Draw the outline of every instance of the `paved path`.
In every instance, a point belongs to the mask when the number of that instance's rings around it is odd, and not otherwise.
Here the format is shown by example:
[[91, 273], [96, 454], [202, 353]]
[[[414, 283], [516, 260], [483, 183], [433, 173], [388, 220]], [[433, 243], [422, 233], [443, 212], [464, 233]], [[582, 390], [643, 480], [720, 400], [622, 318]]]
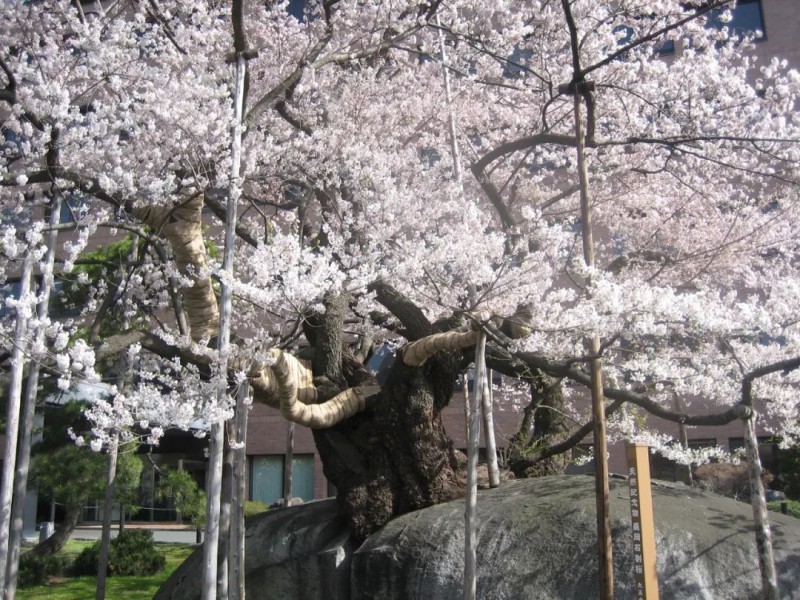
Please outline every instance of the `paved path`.
[[[153, 531], [155, 542], [194, 544], [196, 543], [196, 532], [194, 529], [171, 524], [147, 525], [134, 523], [125, 525], [127, 529], [148, 529]], [[98, 540], [101, 536], [101, 527], [97, 525], [78, 526], [71, 536], [72, 539], [90, 540]], [[112, 537], [116, 537], [118, 533], [118, 527], [115, 523], [112, 527]]]

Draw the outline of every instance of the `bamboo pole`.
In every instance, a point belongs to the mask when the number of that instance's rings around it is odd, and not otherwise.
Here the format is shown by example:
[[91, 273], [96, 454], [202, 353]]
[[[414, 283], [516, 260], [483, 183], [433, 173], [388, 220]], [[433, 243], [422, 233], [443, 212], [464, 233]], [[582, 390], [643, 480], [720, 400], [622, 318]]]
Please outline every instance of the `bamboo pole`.
[[249, 383], [245, 380], [239, 388], [237, 395], [237, 402], [234, 419], [234, 435], [235, 445], [233, 463], [233, 481], [231, 510], [229, 577], [229, 600], [245, 600], [245, 541], [244, 506], [246, 499], [247, 469], [246, 456], [247, 426], [250, 392]]
[[[477, 546], [476, 533], [477, 485], [477, 471], [480, 435], [480, 391], [484, 384], [481, 379], [485, 374], [485, 348], [486, 338], [484, 333], [480, 332], [478, 340], [475, 357], [476, 375], [474, 393], [470, 396], [467, 429], [468, 434], [467, 447], [467, 486], [465, 502], [465, 551], [464, 596], [465, 600], [476, 600], [476, 550]], [[479, 368], [482, 363], [484, 368]]]
[[234, 418], [225, 423], [223, 461], [220, 502], [220, 517], [218, 551], [217, 597], [221, 599], [229, 599], [229, 562], [230, 546], [231, 510], [233, 487], [233, 448], [231, 442], [231, 436], [233, 432]]
[[[589, 341], [589, 352], [594, 358], [590, 361], [594, 445], [595, 481], [598, 545], [598, 555], [600, 574], [600, 595], [603, 600], [611, 600], [614, 596], [612, 542], [609, 512], [610, 510], [607, 453], [606, 423], [603, 390], [602, 368], [600, 359], [601, 345], [599, 336], [595, 333]], [[585, 144], [582, 115], [582, 98], [576, 89], [574, 96], [574, 112], [581, 207], [583, 252], [585, 262], [588, 268], [593, 269], [595, 265], [590, 192], [585, 152]]]
[[283, 496], [284, 507], [289, 507], [292, 496], [293, 476], [294, 433], [295, 431], [295, 423], [289, 420], [287, 427], [287, 435], [286, 450], [284, 460]]
[[[14, 340], [11, 356], [11, 365], [6, 422], [6, 435], [2, 476], [0, 487], [0, 582], [5, 593], [6, 588], [9, 552], [9, 541], [16, 460], [19, 432], [20, 408], [27, 342], [28, 319], [26, 310], [22, 307], [17, 309]], [[32, 250], [26, 249], [23, 261], [23, 267], [21, 276], [19, 300], [21, 304], [29, 301], [34, 257]]]
[[492, 369], [487, 370], [484, 363], [483, 368], [485, 372], [483, 378], [484, 383], [481, 393], [481, 402], [483, 422], [483, 429], [484, 439], [487, 457], [487, 463], [490, 487], [494, 488], [500, 486], [500, 478], [493, 417], [492, 374]]
[[450, 141], [454, 172], [456, 180], [460, 187], [462, 194], [464, 193], [463, 180], [463, 170], [459, 147], [457, 141], [457, 133], [455, 119], [452, 109], [452, 93], [449, 72], [447, 68], [446, 48], [443, 30], [442, 30], [438, 13], [436, 15], [436, 24], [439, 29], [439, 38], [440, 50], [442, 61], [442, 69], [448, 112], [448, 130]]

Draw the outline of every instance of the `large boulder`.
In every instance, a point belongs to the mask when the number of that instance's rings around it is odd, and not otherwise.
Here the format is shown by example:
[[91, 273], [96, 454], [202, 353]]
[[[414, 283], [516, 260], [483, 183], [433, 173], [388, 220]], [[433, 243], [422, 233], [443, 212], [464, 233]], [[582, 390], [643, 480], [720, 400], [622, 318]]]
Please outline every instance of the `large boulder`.
[[[453, 501], [399, 517], [368, 538], [359, 548], [353, 544], [332, 499], [265, 513], [247, 527], [247, 599], [325, 600], [439, 600], [463, 598], [464, 532], [464, 501]], [[506, 482], [499, 488], [478, 492], [477, 597], [483, 599], [589, 599], [598, 597], [594, 485], [591, 476], [554, 476]], [[657, 482], [653, 486], [660, 595], [664, 599], [758, 598], [761, 590], [750, 505], [683, 486]], [[632, 539], [628, 488], [626, 480], [611, 479], [611, 517], [614, 541], [615, 591], [618, 598], [634, 598]], [[771, 513], [776, 561], [783, 598], [792, 598], [800, 586], [800, 521]], [[156, 599], [191, 600], [199, 598], [201, 558], [196, 554], [177, 570], [156, 595]]]

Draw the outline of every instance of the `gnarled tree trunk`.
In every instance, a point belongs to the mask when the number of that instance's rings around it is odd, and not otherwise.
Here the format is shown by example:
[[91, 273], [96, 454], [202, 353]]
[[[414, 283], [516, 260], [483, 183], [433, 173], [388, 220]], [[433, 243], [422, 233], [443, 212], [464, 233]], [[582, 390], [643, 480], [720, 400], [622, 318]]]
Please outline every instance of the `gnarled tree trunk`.
[[395, 360], [387, 382], [368, 410], [327, 429], [314, 430], [314, 437], [321, 456], [326, 477], [336, 486], [339, 500], [349, 519], [354, 536], [360, 539], [379, 528], [395, 516], [452, 499], [463, 494], [463, 484], [459, 482], [456, 457], [451, 442], [446, 435], [441, 420], [441, 411], [449, 401], [461, 358], [459, 352], [441, 352], [419, 367], [408, 366], [401, 360]]
[[539, 460], [531, 451], [539, 446], [550, 445], [561, 441], [567, 437], [568, 431], [563, 412], [564, 402], [561, 380], [541, 374], [530, 383], [531, 400], [524, 410], [522, 423], [517, 433], [512, 437], [508, 455], [508, 468], [518, 477], [533, 477], [558, 474], [562, 474], [569, 463], [568, 457], [565, 453]]
[[33, 547], [30, 551], [33, 555], [45, 556], [54, 554], [58, 552], [63, 548], [80, 521], [81, 510], [81, 506], [65, 506], [65, 513], [63, 521], [56, 526], [54, 533], [49, 538]]

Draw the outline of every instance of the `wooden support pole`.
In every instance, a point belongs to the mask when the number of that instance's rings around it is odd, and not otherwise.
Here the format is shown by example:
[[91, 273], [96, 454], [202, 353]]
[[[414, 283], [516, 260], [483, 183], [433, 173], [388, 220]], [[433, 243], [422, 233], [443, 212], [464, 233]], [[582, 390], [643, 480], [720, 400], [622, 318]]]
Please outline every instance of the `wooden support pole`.
[[[11, 355], [11, 368], [7, 401], [7, 411], [5, 428], [6, 436], [2, 470], [2, 481], [0, 485], [0, 578], [4, 595], [8, 592], [7, 583], [7, 573], [10, 542], [11, 516], [19, 432], [22, 389], [26, 359], [28, 328], [29, 319], [26, 310], [21, 306], [17, 310], [13, 345]], [[23, 269], [21, 274], [19, 299], [21, 304], [30, 301], [31, 281], [34, 259], [33, 249], [26, 249], [23, 261]]]
[[246, 499], [247, 474], [246, 463], [246, 441], [248, 414], [250, 402], [250, 389], [249, 384], [246, 380], [239, 387], [235, 412], [232, 439], [235, 443], [233, 463], [233, 481], [231, 505], [230, 546], [229, 577], [229, 600], [245, 600], [245, 538], [244, 507]]
[[[111, 536], [111, 515], [113, 508], [113, 497], [117, 466], [119, 443], [119, 432], [115, 430], [112, 435], [108, 450], [108, 465], [106, 486], [104, 499], [100, 549], [98, 565], [95, 600], [105, 600], [107, 574]], [[123, 370], [123, 376], [119, 379], [124, 379], [125, 375]], [[119, 388], [123, 389], [124, 382]]]
[[762, 477], [763, 472], [758, 451], [758, 442], [755, 430], [756, 413], [751, 410], [748, 418], [743, 419], [745, 444], [751, 493], [751, 501], [754, 518], [757, 552], [762, 583], [762, 599], [767, 600], [778, 600], [779, 593], [769, 520]]
[[[232, 309], [232, 292], [229, 279], [233, 277], [238, 199], [241, 192], [240, 172], [242, 135], [242, 120], [247, 56], [245, 52], [239, 52], [236, 59], [236, 79], [234, 101], [234, 120], [232, 128], [231, 169], [226, 215], [225, 240], [222, 269], [225, 275], [221, 282], [220, 319], [217, 349], [220, 384], [218, 391], [218, 402], [223, 403], [227, 400], [227, 368], [229, 352]], [[218, 562], [224, 441], [224, 423], [218, 422], [211, 425], [207, 482], [207, 503], [206, 534], [203, 553], [203, 582], [201, 589], [201, 600], [216, 600], [218, 585]], [[227, 591], [227, 586], [223, 582], [222, 589]], [[227, 578], [227, 569], [222, 576]]]
[[[28, 481], [31, 459], [31, 448], [35, 438], [34, 423], [39, 383], [41, 356], [34, 354], [30, 364], [20, 419], [19, 437], [14, 484], [9, 547], [5, 596], [6, 600], [14, 600], [18, 581], [18, 570], [24, 526], [25, 508], [25, 499], [28, 489]], [[53, 282], [53, 273], [58, 235], [57, 226], [59, 222], [62, 198], [60, 191], [54, 190], [51, 197], [50, 212], [48, 222], [51, 228], [46, 235], [46, 251], [38, 293], [40, 299], [37, 308], [37, 316], [40, 322], [44, 322], [49, 314], [49, 305]], [[31, 345], [31, 353], [46, 346], [46, 331], [44, 327], [37, 327], [33, 333], [34, 339]]]
[[[600, 597], [604, 600], [611, 600], [614, 596], [612, 541], [609, 513], [610, 509], [607, 454], [606, 424], [601, 363], [600, 359], [601, 345], [599, 336], [594, 334], [589, 341], [589, 352], [594, 358], [590, 361], [594, 444], [595, 482], [597, 515], [598, 555], [600, 574]], [[583, 250], [585, 263], [590, 269], [595, 267], [595, 258], [589, 183], [585, 152], [585, 142], [582, 112], [582, 96], [576, 93], [574, 97], [574, 114], [577, 150], [577, 162], [580, 190]]]
[[292, 498], [293, 476], [294, 435], [295, 429], [295, 423], [288, 420], [287, 431], [287, 438], [284, 462], [283, 497], [284, 503], [284, 507], [288, 507]]
[[635, 595], [631, 597], [640, 600], [658, 600], [659, 596], [656, 563], [655, 532], [649, 462], [649, 447], [644, 445], [627, 444], [626, 448], [628, 467], [631, 513], [634, 565]]
[[500, 477], [493, 418], [493, 401], [491, 387], [492, 371], [486, 369], [485, 362], [482, 367], [484, 372], [481, 379], [483, 383], [481, 387], [481, 408], [483, 424], [483, 431], [487, 460], [487, 464], [490, 487], [494, 488], [500, 486]]
[[471, 395], [465, 390], [469, 398], [469, 406], [467, 424], [467, 487], [465, 501], [465, 559], [464, 582], [464, 600], [476, 600], [476, 521], [475, 516], [477, 505], [477, 471], [481, 421], [480, 417], [479, 390], [482, 385], [478, 365], [485, 364], [485, 334], [481, 333], [476, 348], [475, 362], [476, 368], [476, 377], [474, 391]]

